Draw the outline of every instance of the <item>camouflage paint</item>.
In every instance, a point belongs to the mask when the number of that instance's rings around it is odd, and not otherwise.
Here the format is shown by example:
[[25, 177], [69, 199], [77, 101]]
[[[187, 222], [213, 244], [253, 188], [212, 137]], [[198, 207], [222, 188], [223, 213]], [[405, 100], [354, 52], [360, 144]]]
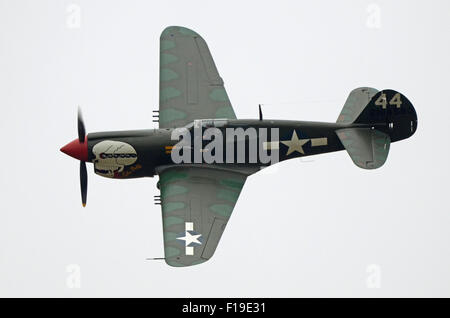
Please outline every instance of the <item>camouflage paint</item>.
[[176, 120], [185, 118], [187, 116], [186, 113], [172, 108], [167, 108], [159, 112], [159, 119], [160, 123], [165, 123], [170, 122]]
[[[162, 33], [160, 39], [160, 103], [159, 108], [160, 112], [159, 121], [160, 128], [173, 128], [183, 126], [199, 118], [225, 118], [236, 119], [235, 115], [222, 81], [208, 47], [203, 38], [196, 32], [184, 27], [172, 26], [165, 29]], [[187, 105], [190, 112], [183, 112]]]
[[[190, 29], [183, 27], [178, 27], [178, 31], [184, 35], [195, 37], [199, 37], [199, 35], [194, 31]], [[175, 27], [174, 30], [176, 29]]]
[[239, 196], [239, 192], [237, 192], [225, 189], [219, 189], [218, 192], [217, 197], [220, 199], [232, 202], [232, 203], [236, 203], [237, 200]]
[[227, 101], [229, 100], [226, 92], [224, 88], [214, 88], [209, 95], [210, 98], [214, 101], [218, 101], [220, 102]]
[[[203, 263], [212, 257], [247, 177], [256, 171], [253, 166], [238, 167], [229, 164], [226, 168], [212, 165], [207, 166], [173, 165], [169, 160], [171, 156], [154, 156], [154, 149], [161, 149], [164, 153], [164, 147], [170, 144], [170, 128], [181, 127], [196, 119], [207, 118], [229, 118], [228, 125], [238, 127], [278, 127], [282, 138], [291, 138], [293, 131], [299, 130], [298, 138], [311, 140], [311, 146], [305, 145], [305, 155], [310, 155], [341, 150], [345, 147], [354, 161], [363, 167], [372, 159], [375, 166], [384, 163], [388, 154], [390, 142], [407, 138], [412, 135], [417, 127], [417, 116], [410, 102], [401, 94], [401, 107], [378, 109], [373, 101], [382, 93], [387, 95], [387, 101], [398, 93], [389, 89], [370, 97], [374, 92], [367, 88], [361, 88], [352, 92], [336, 124], [270, 120], [237, 120], [222, 81], [205, 41], [194, 31], [181, 27], [169, 27], [164, 30], [160, 39], [160, 128], [166, 129], [154, 130], [100, 133], [88, 134], [88, 146], [90, 154], [95, 144], [109, 138], [133, 144], [139, 156], [140, 176], [152, 176], [158, 172], [160, 181], [165, 260], [168, 265], [180, 267]], [[188, 231], [188, 227], [200, 235], [203, 243], [188, 252], [184, 243], [176, 238], [182, 233]], [[391, 119], [394, 125], [388, 129], [386, 124]], [[285, 154], [288, 150], [287, 147], [281, 143], [281, 148]], [[370, 104], [365, 105], [364, 99], [370, 99]], [[377, 114], [377, 121], [371, 116]]]
[[234, 111], [231, 107], [227, 106], [223, 106], [225, 107], [221, 107], [216, 111], [215, 116], [215, 118], [231, 118], [235, 117], [235, 115]]
[[171, 196], [173, 196], [186, 193], [187, 191], [188, 193], [188, 189], [185, 187], [177, 185], [168, 185], [163, 188], [164, 190], [165, 191], [161, 191], [161, 199], [165, 199]]
[[180, 249], [174, 248], [175, 247], [165, 246], [165, 257], [169, 258], [180, 255], [181, 254]]
[[364, 169], [375, 169], [381, 167], [386, 161], [390, 147], [390, 139], [388, 135], [375, 129], [367, 128], [347, 128], [337, 130], [336, 133], [353, 161], [358, 166]]
[[160, 65], [163, 66], [168, 65], [168, 64], [176, 62], [179, 59], [174, 55], [166, 53], [162, 53], [160, 56]]
[[164, 239], [166, 242], [170, 242], [175, 240], [178, 234], [173, 232], [164, 232]]
[[160, 178], [161, 186], [165, 186], [167, 183], [172, 182], [179, 180], [181, 180], [187, 178], [187, 173], [185, 172], [180, 172], [176, 170], [170, 170], [160, 175]]
[[160, 81], [166, 82], [174, 79], [178, 78], [178, 74], [173, 71], [173, 70], [166, 68], [162, 69], [161, 68], [160, 75]]
[[337, 122], [340, 123], [353, 123], [354, 121], [359, 115], [369, 102], [374, 95], [379, 91], [375, 89], [368, 87], [362, 87], [353, 90], [349, 95], [339, 116]]
[[[181, 95], [181, 91], [173, 87], [167, 87], [160, 91], [160, 102], [166, 102], [170, 99], [177, 97]], [[165, 110], [161, 111], [164, 112], [164, 111]]]
[[186, 206], [184, 202], [166, 202], [163, 207], [163, 211], [164, 213], [168, 213], [181, 209], [185, 208], [185, 206]]
[[220, 180], [220, 182], [221, 184], [226, 186], [229, 187], [239, 190], [241, 190], [243, 186], [245, 181], [238, 180], [232, 179], [222, 179], [224, 180]]
[[[202, 263], [211, 257], [216, 246], [212, 245], [213, 250], [211, 252], [211, 242], [209, 249], [205, 252], [206, 241], [211, 237], [220, 237], [227, 221], [231, 215], [245, 181], [246, 176], [233, 172], [218, 171], [211, 169], [204, 169], [197, 167], [192, 167], [185, 169], [175, 166], [160, 173], [162, 210], [165, 217], [163, 223], [164, 243], [166, 247], [171, 247], [165, 257], [167, 264], [174, 266], [188, 266]], [[176, 239], [180, 233], [184, 232], [188, 222], [192, 224], [194, 233], [199, 233], [204, 244], [193, 246], [194, 255], [186, 254], [184, 242]], [[198, 193], [199, 189], [202, 189], [203, 196], [191, 196], [191, 193]], [[219, 221], [222, 225], [214, 227], [213, 224]]]
[[171, 49], [175, 47], [175, 42], [170, 40], [161, 40], [160, 43], [160, 50], [163, 51]]
[[228, 218], [230, 217], [234, 207], [227, 204], [215, 204], [210, 206], [210, 210], [217, 214], [225, 217]]
[[[179, 217], [170, 216], [163, 219], [163, 225], [165, 228], [170, 226], [179, 224], [184, 223], [184, 221], [183, 219]], [[164, 208], [163, 209], [164, 211]]]

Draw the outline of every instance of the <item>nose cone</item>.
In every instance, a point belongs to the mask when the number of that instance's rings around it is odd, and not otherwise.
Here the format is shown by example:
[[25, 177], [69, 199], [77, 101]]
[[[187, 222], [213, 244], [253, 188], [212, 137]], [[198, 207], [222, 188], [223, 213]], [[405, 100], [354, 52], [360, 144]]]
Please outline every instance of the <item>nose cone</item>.
[[60, 149], [61, 151], [62, 152], [76, 159], [83, 161], [88, 161], [88, 146], [87, 137], [86, 135], [85, 141], [81, 142], [77, 139], [74, 140], [66, 145]]

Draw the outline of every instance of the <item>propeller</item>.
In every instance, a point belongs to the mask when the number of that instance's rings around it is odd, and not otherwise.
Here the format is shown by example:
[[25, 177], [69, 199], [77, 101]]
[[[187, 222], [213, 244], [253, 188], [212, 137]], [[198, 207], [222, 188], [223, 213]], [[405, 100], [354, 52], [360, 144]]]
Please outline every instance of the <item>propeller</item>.
[[[80, 184], [81, 192], [82, 204], [84, 208], [86, 206], [87, 198], [87, 193], [88, 179], [86, 166], [86, 162], [82, 160], [80, 160]], [[85, 141], [86, 132], [81, 110], [82, 109], [78, 108], [78, 114], [77, 118], [78, 126], [78, 138], [80, 143], [84, 143]]]
[[76, 139], [61, 148], [62, 152], [80, 161], [80, 179], [81, 195], [83, 207], [86, 206], [87, 196], [87, 185], [88, 183], [87, 178], [87, 174], [86, 163], [89, 159], [88, 150], [88, 142], [86, 134], [86, 131], [80, 107], [78, 109], [77, 121], [78, 135], [78, 139]]
[[79, 106], [78, 111], [77, 121], [78, 125], [78, 137], [80, 142], [84, 144], [86, 133], [85, 127], [82, 115], [81, 109]]
[[87, 198], [87, 187], [88, 183], [87, 174], [86, 164], [84, 161], [80, 161], [80, 180], [81, 192], [82, 204], [84, 208], [86, 206]]

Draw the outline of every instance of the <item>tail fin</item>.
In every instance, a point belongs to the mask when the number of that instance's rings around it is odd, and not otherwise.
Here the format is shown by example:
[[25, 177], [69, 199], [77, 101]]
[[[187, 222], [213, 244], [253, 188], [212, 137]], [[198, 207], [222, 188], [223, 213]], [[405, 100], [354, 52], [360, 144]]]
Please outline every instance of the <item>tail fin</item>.
[[349, 96], [337, 121], [339, 123], [348, 124], [348, 127], [335, 131], [345, 148], [356, 165], [365, 169], [374, 169], [382, 166], [387, 158], [390, 147], [390, 143], [408, 138], [414, 134], [417, 128], [417, 115], [415, 109], [407, 98], [403, 95], [393, 90], [384, 90], [379, 92], [375, 89], [366, 87], [353, 90]]

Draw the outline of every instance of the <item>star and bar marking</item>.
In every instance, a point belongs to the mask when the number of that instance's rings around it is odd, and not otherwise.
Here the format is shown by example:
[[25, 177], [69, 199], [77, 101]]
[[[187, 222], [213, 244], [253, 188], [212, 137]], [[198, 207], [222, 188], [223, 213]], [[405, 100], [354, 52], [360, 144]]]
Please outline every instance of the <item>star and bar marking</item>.
[[188, 255], [194, 255], [194, 246], [198, 246], [202, 244], [202, 234], [197, 233], [193, 231], [194, 226], [193, 222], [185, 222], [185, 232], [180, 234], [179, 235], [176, 239], [182, 241], [184, 241], [185, 249], [185, 254]]
[[[293, 130], [292, 136], [290, 140], [281, 140], [280, 142], [288, 147], [286, 155], [287, 156], [295, 152], [298, 152], [302, 154], [305, 154], [303, 147], [309, 140], [311, 143], [311, 147], [324, 146], [328, 144], [327, 137], [302, 139], [299, 139], [297, 134], [295, 130]], [[265, 150], [274, 149], [279, 149], [279, 142], [273, 141], [271, 142], [264, 142], [263, 146]]]

